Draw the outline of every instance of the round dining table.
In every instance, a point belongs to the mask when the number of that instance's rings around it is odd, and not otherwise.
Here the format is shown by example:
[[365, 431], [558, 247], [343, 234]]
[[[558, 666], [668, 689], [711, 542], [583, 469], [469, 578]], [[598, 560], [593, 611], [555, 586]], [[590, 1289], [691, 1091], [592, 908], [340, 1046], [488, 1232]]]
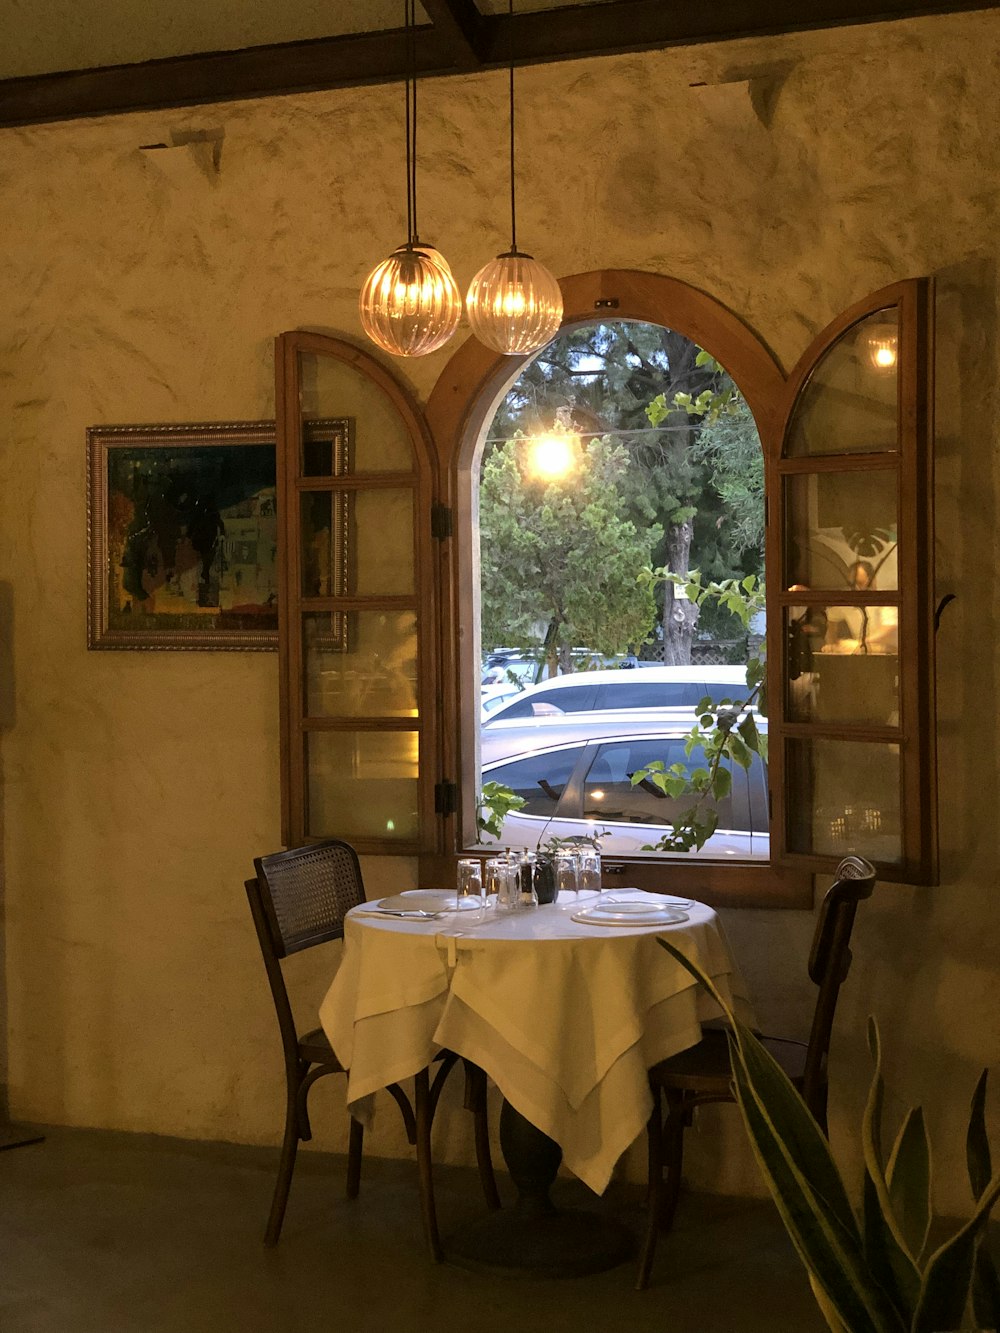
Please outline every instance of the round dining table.
[[543, 1224], [547, 1274], [597, 1271], [626, 1259], [631, 1244], [596, 1214], [563, 1218], [566, 1256], [563, 1268], [547, 1190], [561, 1162], [597, 1195], [604, 1193], [618, 1159], [644, 1130], [653, 1105], [646, 1072], [653, 1064], [699, 1042], [702, 1023], [719, 1016], [716, 1004], [656, 939], [665, 935], [707, 974], [738, 1014], [752, 1022], [747, 996], [715, 910], [695, 901], [676, 907], [669, 897], [620, 889], [601, 895], [572, 895], [554, 903], [520, 910], [433, 911], [427, 916], [394, 915], [389, 912], [450, 904], [447, 894], [436, 900], [419, 891], [355, 908], [346, 916], [344, 954], [320, 1009], [320, 1021], [338, 1058], [348, 1072], [348, 1110], [363, 1124], [370, 1125], [375, 1092], [425, 1069], [443, 1048], [484, 1069], [505, 1098], [501, 1116], [501, 1147], [519, 1193], [518, 1208], [483, 1220], [482, 1236], [466, 1230], [459, 1255], [479, 1266], [530, 1269], [537, 1263], [529, 1229]]

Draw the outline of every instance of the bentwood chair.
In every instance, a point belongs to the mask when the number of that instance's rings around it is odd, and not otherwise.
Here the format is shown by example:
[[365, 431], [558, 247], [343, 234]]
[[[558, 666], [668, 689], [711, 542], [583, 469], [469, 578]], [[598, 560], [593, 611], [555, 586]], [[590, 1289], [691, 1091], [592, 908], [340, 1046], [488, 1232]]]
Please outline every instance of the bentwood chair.
[[[684, 1129], [692, 1123], [694, 1109], [711, 1102], [734, 1102], [728, 1041], [724, 1029], [707, 1028], [699, 1044], [653, 1066], [648, 1072], [655, 1105], [648, 1124], [648, 1179], [647, 1226], [639, 1263], [637, 1286], [641, 1290], [648, 1285], [658, 1233], [672, 1227], [681, 1185]], [[841, 861], [818, 914], [808, 965], [808, 975], [818, 990], [808, 1043], [766, 1036], [761, 1040], [797, 1088], [823, 1132], [827, 1133], [827, 1059], [838, 996], [852, 962], [850, 942], [858, 904], [872, 895], [875, 882], [875, 869], [863, 858], [850, 855]]]
[[[280, 963], [292, 954], [343, 937], [345, 913], [366, 899], [358, 858], [350, 844], [334, 839], [255, 858], [256, 878], [244, 882], [277, 1015], [283, 1048], [286, 1083], [285, 1127], [278, 1172], [264, 1242], [272, 1246], [279, 1240], [299, 1143], [312, 1139], [307, 1103], [311, 1086], [326, 1074], [345, 1073], [320, 1027], [299, 1036]], [[432, 1258], [439, 1262], [442, 1256], [435, 1211], [431, 1167], [430, 1132], [443, 1085], [458, 1057], [442, 1050], [435, 1059], [438, 1066], [432, 1081], [427, 1068], [415, 1075], [413, 1103], [397, 1083], [387, 1088], [399, 1107], [409, 1143], [416, 1145], [422, 1216]], [[475, 1115], [475, 1141], [481, 1181], [489, 1207], [500, 1207], [490, 1154], [486, 1106], [486, 1080], [482, 1070], [466, 1061], [465, 1106]], [[346, 1191], [351, 1200], [359, 1194], [364, 1126], [351, 1118]]]

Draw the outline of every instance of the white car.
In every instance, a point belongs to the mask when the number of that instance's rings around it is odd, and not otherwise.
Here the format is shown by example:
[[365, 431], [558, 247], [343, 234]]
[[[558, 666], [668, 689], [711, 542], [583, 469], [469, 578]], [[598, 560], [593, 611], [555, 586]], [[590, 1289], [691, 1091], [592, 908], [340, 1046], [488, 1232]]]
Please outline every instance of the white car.
[[[631, 785], [631, 774], [659, 759], [667, 765], [684, 762], [690, 769], [704, 762], [698, 750], [685, 756], [685, 738], [694, 719], [649, 724], [620, 713], [604, 720], [577, 717], [540, 726], [527, 723], [517, 731], [482, 736], [482, 780], [500, 782], [525, 800], [524, 808], [505, 817], [500, 846], [535, 848], [554, 836], [562, 838], [601, 833], [600, 845], [603, 855], [633, 855], [659, 840], [671, 825], [672, 817], [688, 806], [691, 798], [668, 798], [650, 784]], [[767, 777], [765, 765], [756, 755], [748, 772], [733, 764], [732, 793], [715, 805], [719, 820], [717, 829], [699, 852], [683, 854], [716, 859], [767, 860], [769, 849]]]
[[513, 683], [509, 682], [505, 684], [498, 684], [482, 685], [481, 690], [481, 720], [485, 721], [492, 713], [516, 697], [522, 692], [521, 687]]
[[511, 724], [520, 725], [532, 720], [543, 721], [569, 714], [593, 714], [611, 711], [624, 711], [662, 721], [672, 716], [690, 716], [706, 695], [718, 704], [724, 699], [741, 700], [747, 697], [745, 666], [658, 666], [640, 670], [617, 669], [580, 672], [563, 675], [528, 687], [502, 707], [496, 709], [485, 724], [491, 730]]

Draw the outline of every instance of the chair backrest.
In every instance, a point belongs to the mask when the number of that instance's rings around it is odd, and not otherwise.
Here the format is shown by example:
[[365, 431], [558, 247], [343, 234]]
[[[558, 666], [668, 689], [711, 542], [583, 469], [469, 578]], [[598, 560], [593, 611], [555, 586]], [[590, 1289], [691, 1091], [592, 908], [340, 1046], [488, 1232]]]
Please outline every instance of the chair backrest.
[[344, 936], [344, 917], [350, 908], [366, 900], [357, 856], [353, 848], [338, 839], [326, 841], [254, 859], [257, 876], [244, 882], [276, 1010], [286, 1061], [297, 1060], [298, 1038], [280, 960], [290, 954]]
[[274, 952], [280, 958], [327, 941], [343, 937], [344, 917], [349, 909], [365, 901], [365, 892], [358, 858], [353, 848], [343, 841], [332, 839], [254, 859], [254, 863]]
[[849, 972], [852, 960], [850, 944], [858, 904], [872, 895], [875, 883], [875, 868], [863, 858], [853, 855], [844, 858], [837, 867], [835, 881], [825, 896], [817, 921], [809, 961], [809, 976], [819, 989], [807, 1051], [802, 1089], [804, 1099], [814, 1112], [822, 1111], [824, 1094], [825, 1068], [840, 989]]

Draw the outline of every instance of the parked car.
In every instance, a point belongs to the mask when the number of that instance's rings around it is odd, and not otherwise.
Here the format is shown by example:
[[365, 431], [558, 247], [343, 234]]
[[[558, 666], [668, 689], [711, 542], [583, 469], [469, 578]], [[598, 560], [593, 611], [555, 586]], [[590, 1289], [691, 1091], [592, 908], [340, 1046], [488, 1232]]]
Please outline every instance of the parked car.
[[[693, 798], [666, 798], [651, 784], [631, 785], [631, 774], [657, 760], [696, 767], [705, 759], [697, 749], [687, 758], [684, 741], [694, 717], [651, 724], [620, 712], [600, 720], [593, 716], [569, 718], [541, 727], [530, 722], [495, 734], [485, 727], [482, 736], [482, 780], [503, 783], [526, 801], [523, 808], [505, 818], [500, 845], [534, 848], [554, 836], [563, 838], [601, 832], [602, 853], [629, 856], [656, 842]], [[719, 820], [717, 830], [698, 853], [687, 854], [719, 859], [766, 859], [769, 854], [769, 834], [766, 766], [756, 755], [748, 772], [734, 764], [731, 794], [715, 804]]]
[[691, 714], [705, 695], [717, 703], [725, 699], [744, 699], [747, 692], [745, 666], [659, 666], [640, 671], [615, 669], [567, 674], [527, 687], [504, 706], [496, 709], [485, 724], [491, 729], [508, 724], [522, 724], [528, 719], [541, 720], [569, 714], [640, 710], [655, 715], [658, 720], [669, 718], [672, 712], [678, 716]]
[[493, 712], [518, 696], [522, 691], [520, 686], [511, 682], [483, 685], [481, 689], [481, 718], [484, 722]]

